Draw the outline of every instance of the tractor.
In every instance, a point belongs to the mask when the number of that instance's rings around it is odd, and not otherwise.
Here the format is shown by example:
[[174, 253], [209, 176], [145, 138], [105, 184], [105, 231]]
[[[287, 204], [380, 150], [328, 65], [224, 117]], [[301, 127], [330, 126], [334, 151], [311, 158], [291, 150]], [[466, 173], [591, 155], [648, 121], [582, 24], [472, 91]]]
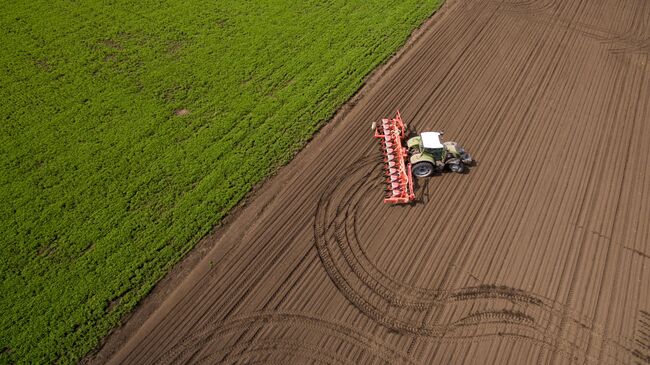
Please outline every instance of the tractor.
[[445, 133], [441, 132], [423, 132], [419, 135], [411, 138], [407, 140], [407, 145], [410, 157], [409, 161], [412, 166], [412, 174], [417, 177], [430, 177], [436, 172], [442, 172], [447, 169], [453, 172], [464, 173], [466, 165], [471, 165], [473, 161], [470, 155], [459, 145], [455, 142], [441, 142], [440, 137]]
[[420, 178], [428, 177], [446, 170], [463, 174], [467, 167], [474, 163], [472, 157], [458, 144], [454, 142], [441, 142], [442, 132], [423, 132], [406, 140], [406, 146], [403, 145], [407, 134], [407, 127], [401, 118], [400, 112], [398, 111], [394, 119], [383, 118], [380, 127], [375, 123], [371, 124], [374, 132], [374, 137], [380, 139], [384, 160], [383, 158], [387, 185], [387, 195], [383, 202], [390, 203], [411, 203], [415, 198], [413, 187], [413, 176]]

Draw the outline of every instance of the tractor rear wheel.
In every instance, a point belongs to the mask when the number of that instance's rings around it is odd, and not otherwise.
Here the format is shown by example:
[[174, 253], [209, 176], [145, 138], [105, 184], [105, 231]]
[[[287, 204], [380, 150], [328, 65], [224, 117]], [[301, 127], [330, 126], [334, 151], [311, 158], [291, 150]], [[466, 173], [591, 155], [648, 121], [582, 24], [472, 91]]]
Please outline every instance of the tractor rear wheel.
[[435, 170], [435, 168], [433, 164], [429, 162], [423, 161], [422, 162], [418, 162], [413, 165], [412, 168], [412, 172], [414, 176], [419, 177], [429, 177], [433, 175]]

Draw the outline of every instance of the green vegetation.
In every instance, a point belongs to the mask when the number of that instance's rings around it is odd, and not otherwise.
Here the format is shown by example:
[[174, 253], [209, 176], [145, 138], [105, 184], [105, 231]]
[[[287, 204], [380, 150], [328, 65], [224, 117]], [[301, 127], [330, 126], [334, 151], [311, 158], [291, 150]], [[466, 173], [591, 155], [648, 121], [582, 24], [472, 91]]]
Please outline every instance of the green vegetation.
[[359, 88], [365, 76], [399, 47], [415, 27], [434, 11], [439, 0], [290, 0], [152, 1], [34, 1], [2, 1], [0, 56], [0, 164], [0, 363], [72, 363], [84, 356], [132, 308], [173, 265], [257, 183], [283, 163]]

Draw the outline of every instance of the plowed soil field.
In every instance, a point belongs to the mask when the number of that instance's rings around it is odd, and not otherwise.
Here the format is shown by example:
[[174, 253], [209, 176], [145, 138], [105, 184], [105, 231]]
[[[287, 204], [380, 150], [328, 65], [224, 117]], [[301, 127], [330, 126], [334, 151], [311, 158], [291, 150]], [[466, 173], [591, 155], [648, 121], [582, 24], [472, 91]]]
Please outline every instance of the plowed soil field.
[[[650, 363], [650, 64], [650, 2], [643, 0], [553, 0], [507, 1], [451, 0], [430, 20], [402, 53], [368, 82], [355, 101], [317, 135], [296, 159], [265, 184], [228, 226], [209, 238], [214, 247], [112, 356], [113, 363], [215, 363], [466, 364]], [[460, 142], [480, 162], [466, 174], [444, 174], [416, 182], [417, 202], [410, 206], [383, 205], [383, 180], [379, 147], [370, 130], [370, 124], [399, 110], [412, 129], [445, 131], [445, 139]]]

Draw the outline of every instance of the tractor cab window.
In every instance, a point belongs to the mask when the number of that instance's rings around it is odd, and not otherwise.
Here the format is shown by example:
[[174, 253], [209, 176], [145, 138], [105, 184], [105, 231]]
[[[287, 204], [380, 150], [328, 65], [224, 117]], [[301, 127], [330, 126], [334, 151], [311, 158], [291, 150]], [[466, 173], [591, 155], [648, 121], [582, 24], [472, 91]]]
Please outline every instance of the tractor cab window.
[[431, 154], [433, 156], [434, 160], [439, 161], [443, 160], [444, 154], [444, 149], [442, 148], [436, 148], [434, 149], [427, 149], [427, 152]]
[[412, 146], [411, 146], [409, 150], [409, 153], [413, 155], [416, 154], [422, 153], [422, 149], [420, 144], [416, 144]]

